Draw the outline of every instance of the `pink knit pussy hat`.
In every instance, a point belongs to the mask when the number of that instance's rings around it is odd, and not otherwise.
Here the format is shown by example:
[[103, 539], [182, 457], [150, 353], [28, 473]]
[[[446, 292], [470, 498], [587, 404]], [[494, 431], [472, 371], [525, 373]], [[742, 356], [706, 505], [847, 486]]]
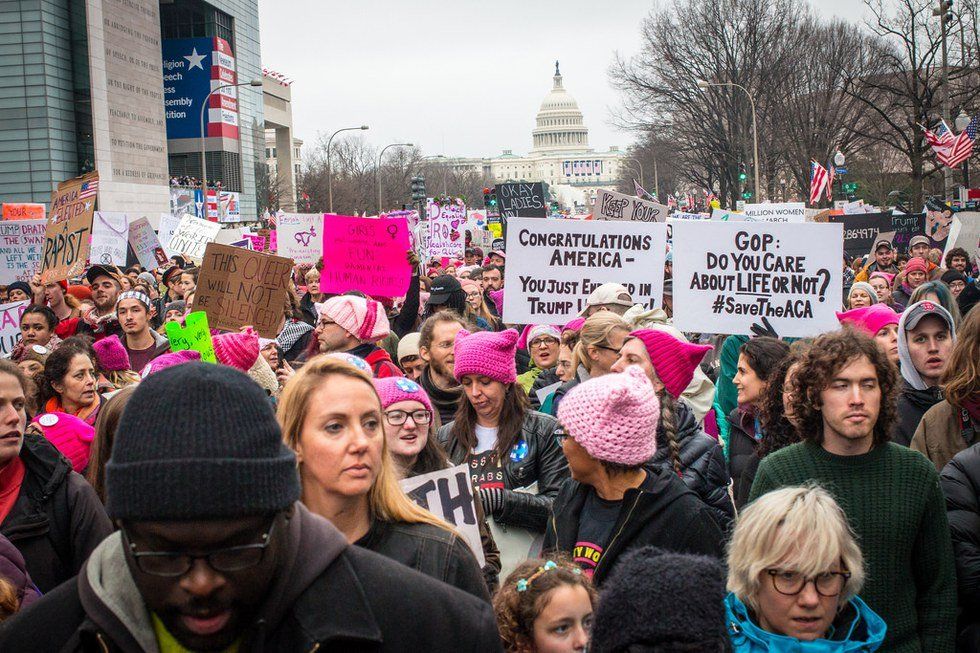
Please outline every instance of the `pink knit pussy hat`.
[[627, 466], [637, 466], [650, 459], [656, 453], [656, 433], [660, 417], [660, 403], [652, 384], [639, 366], [631, 364], [624, 372], [608, 374], [588, 380], [574, 387], [561, 402], [558, 409], [558, 420], [570, 436], [595, 459]]
[[493, 302], [497, 310], [498, 315], [502, 316], [504, 307], [504, 289], [498, 290], [492, 290], [488, 292], [488, 294]]
[[368, 299], [354, 295], [341, 295], [330, 298], [318, 306], [320, 315], [328, 318], [347, 331], [362, 341], [375, 342], [389, 336], [390, 328], [388, 319], [382, 304], [372, 299]]
[[851, 325], [873, 337], [884, 327], [890, 324], [898, 325], [900, 316], [893, 309], [883, 304], [879, 303], [868, 306], [836, 313], [839, 322], [843, 325]]
[[98, 363], [102, 370], [107, 372], [128, 370], [131, 364], [128, 353], [122, 344], [118, 335], [113, 335], [94, 342], [92, 346], [95, 352]]
[[713, 348], [709, 345], [699, 345], [680, 340], [666, 332], [652, 329], [640, 329], [631, 332], [630, 336], [640, 339], [644, 344], [656, 374], [671, 395], [676, 399], [692, 381], [696, 369], [707, 352]]
[[58, 412], [40, 414], [33, 422], [38, 425], [46, 439], [54, 445], [71, 463], [74, 471], [80, 473], [84, 471], [89, 461], [91, 444], [94, 438], [95, 428], [79, 418], [69, 414]]
[[251, 329], [237, 333], [227, 333], [212, 337], [215, 356], [219, 363], [232, 367], [247, 373], [254, 364], [260, 353], [258, 334]]
[[422, 404], [431, 413], [433, 409], [427, 393], [420, 385], [409, 379], [402, 377], [387, 377], [373, 380], [376, 389], [381, 400], [382, 408], [386, 409], [393, 404], [405, 401], [415, 401]]
[[500, 332], [485, 331], [470, 333], [462, 328], [456, 335], [454, 346], [454, 377], [461, 381], [464, 376], [471, 374], [482, 375], [506, 384], [515, 382], [517, 377], [515, 356], [519, 334], [513, 328]]

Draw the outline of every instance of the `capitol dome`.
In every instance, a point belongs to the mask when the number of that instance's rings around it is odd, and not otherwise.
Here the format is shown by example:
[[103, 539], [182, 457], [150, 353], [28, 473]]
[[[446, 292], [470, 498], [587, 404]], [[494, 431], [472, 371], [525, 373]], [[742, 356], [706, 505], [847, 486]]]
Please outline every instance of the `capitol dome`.
[[588, 130], [584, 125], [582, 113], [573, 97], [564, 89], [557, 61], [553, 80], [553, 88], [541, 103], [536, 119], [536, 128], [532, 131], [533, 143], [532, 153], [548, 153], [564, 151], [577, 152], [588, 151]]

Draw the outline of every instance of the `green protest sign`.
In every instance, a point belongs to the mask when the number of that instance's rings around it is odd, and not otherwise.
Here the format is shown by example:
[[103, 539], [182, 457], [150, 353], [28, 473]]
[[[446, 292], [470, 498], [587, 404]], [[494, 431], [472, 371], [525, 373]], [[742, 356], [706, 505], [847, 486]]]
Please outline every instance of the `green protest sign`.
[[175, 321], [166, 323], [166, 332], [172, 351], [192, 350], [200, 352], [202, 360], [206, 362], [217, 363], [207, 317], [205, 311], [197, 311], [187, 315], [185, 319], [185, 326], [181, 327], [179, 323]]

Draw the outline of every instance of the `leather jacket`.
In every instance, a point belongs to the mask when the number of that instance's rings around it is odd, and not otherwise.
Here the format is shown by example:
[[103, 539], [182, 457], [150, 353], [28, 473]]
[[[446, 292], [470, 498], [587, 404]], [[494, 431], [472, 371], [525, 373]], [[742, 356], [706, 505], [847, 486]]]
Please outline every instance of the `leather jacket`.
[[[527, 449], [522, 456], [510, 455], [503, 464], [504, 492], [502, 512], [493, 516], [499, 523], [513, 525], [535, 532], [544, 533], [553, 502], [563, 481], [569, 477], [568, 465], [555, 434], [557, 422], [553, 417], [528, 409], [523, 422], [521, 438], [515, 446], [515, 452], [525, 444]], [[470, 453], [455, 439], [449, 440], [454, 421], [439, 428], [437, 437], [453, 464], [462, 464]], [[537, 494], [512, 491], [532, 485], [537, 482]]]

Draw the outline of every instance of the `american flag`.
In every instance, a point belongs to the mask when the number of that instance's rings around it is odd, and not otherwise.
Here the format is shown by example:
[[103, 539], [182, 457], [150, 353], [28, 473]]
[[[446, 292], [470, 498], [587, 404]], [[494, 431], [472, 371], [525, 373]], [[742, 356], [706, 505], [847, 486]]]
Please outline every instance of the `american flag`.
[[948, 161], [956, 140], [945, 121], [941, 121], [935, 132], [921, 125], [920, 126], [923, 130], [925, 138], [933, 150], [938, 160], [943, 164], [949, 166]]
[[828, 186], [829, 174], [826, 168], [815, 161], [811, 161], [811, 175], [810, 198], [810, 203], [814, 205], [818, 203], [822, 195]]
[[78, 199], [84, 199], [97, 196], [99, 183], [98, 180], [84, 182], [82, 185], [79, 192]]
[[947, 152], [941, 154], [937, 151], [937, 159], [946, 166], [952, 168], [958, 166], [972, 155], [974, 143], [976, 141], [978, 128], [978, 116], [974, 116], [964, 131], [959, 134], [952, 141]]

